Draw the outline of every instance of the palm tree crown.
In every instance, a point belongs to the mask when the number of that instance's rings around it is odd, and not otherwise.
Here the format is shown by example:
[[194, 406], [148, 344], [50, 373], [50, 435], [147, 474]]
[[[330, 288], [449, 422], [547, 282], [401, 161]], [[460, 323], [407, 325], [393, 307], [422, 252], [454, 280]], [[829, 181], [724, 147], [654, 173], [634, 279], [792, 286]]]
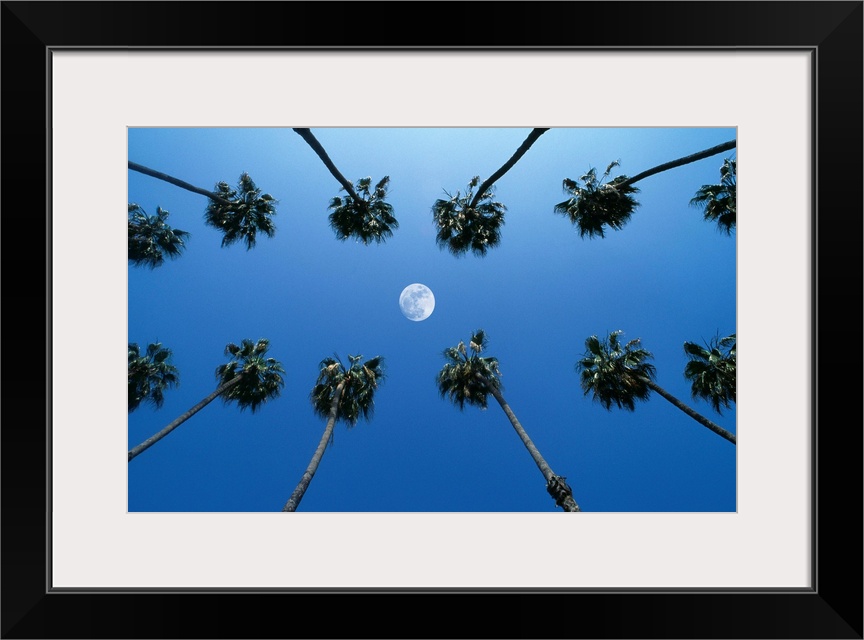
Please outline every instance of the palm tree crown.
[[384, 380], [383, 359], [380, 355], [361, 363], [362, 355], [348, 355], [350, 365], [346, 368], [338, 358], [326, 358], [320, 362], [318, 378], [310, 394], [310, 399], [316, 414], [327, 419], [324, 431], [310, 462], [282, 510], [284, 512], [292, 512], [296, 511], [318, 468], [328, 444], [332, 443], [335, 423], [341, 419], [349, 428], [355, 425], [361, 416], [367, 420], [371, 417], [374, 406], [374, 393]]
[[438, 199], [433, 206], [432, 211], [437, 230], [436, 241], [440, 248], [447, 248], [453, 255], [460, 256], [470, 251], [479, 256], [484, 256], [488, 250], [500, 244], [501, 236], [500, 229], [503, 225], [506, 208], [503, 204], [494, 200], [494, 187], [491, 186], [477, 199], [473, 190], [479, 183], [479, 176], [474, 176], [468, 185], [468, 189], [464, 197], [458, 190], [454, 196], [447, 192], [448, 199]]
[[[501, 240], [500, 228], [504, 223], [505, 206], [501, 203], [493, 200], [493, 185], [518, 162], [531, 147], [549, 128], [533, 128], [512, 156], [497, 170], [481, 184], [477, 175], [469, 182], [467, 194], [463, 199], [458, 191], [455, 196], [445, 191], [449, 199], [437, 199], [432, 208], [434, 222], [438, 228], [436, 241], [440, 248], [447, 248], [454, 256], [460, 256], [469, 251], [480, 257], [484, 256], [489, 249], [497, 246]], [[479, 188], [473, 192], [479, 183]]]
[[501, 390], [499, 364], [497, 358], [479, 356], [489, 342], [484, 330], [480, 329], [473, 333], [467, 349], [462, 340], [457, 346], [447, 348], [443, 353], [446, 362], [437, 375], [436, 380], [440, 395], [449, 399], [462, 410], [466, 403], [485, 409], [487, 408], [487, 396], [491, 389]]
[[618, 337], [623, 333], [619, 330], [611, 333], [603, 341], [592, 335], [585, 341], [586, 351], [576, 366], [584, 394], [593, 393], [593, 399], [609, 410], [613, 404], [634, 412], [636, 400], [647, 401], [652, 390], [700, 424], [736, 445], [736, 436], [690, 408], [655, 382], [655, 367], [646, 361], [654, 356], [641, 347], [639, 338], [622, 345]]
[[228, 389], [222, 396], [224, 402], [236, 402], [241, 410], [248, 408], [254, 413], [266, 400], [278, 397], [284, 384], [282, 376], [285, 372], [280, 362], [273, 358], [265, 358], [264, 355], [269, 348], [269, 340], [262, 338], [255, 342], [248, 339], [242, 340], [240, 346], [229, 342], [225, 349], [225, 354], [231, 356], [230, 361], [217, 367], [216, 374], [220, 386], [230, 382], [239, 376], [239, 381]]
[[725, 159], [720, 171], [721, 179], [720, 184], [702, 186], [690, 201], [691, 205], [703, 208], [703, 213], [705, 221], [715, 221], [719, 229], [730, 236], [736, 225], [737, 211], [736, 178], [737, 169], [735, 160]]
[[634, 400], [647, 401], [651, 390], [648, 382], [655, 377], [655, 367], [646, 361], [654, 357], [651, 353], [640, 347], [640, 339], [634, 339], [622, 345], [618, 337], [624, 332], [618, 330], [610, 333], [605, 340], [601, 340], [594, 334], [585, 341], [586, 351], [576, 365], [577, 370], [580, 374], [580, 382], [585, 395], [592, 393], [594, 399], [607, 409], [613, 404], [631, 411], [635, 410]]
[[223, 232], [222, 246], [225, 247], [239, 241], [244, 241], [248, 251], [256, 245], [258, 232], [272, 238], [276, 229], [272, 217], [276, 214], [275, 205], [278, 201], [270, 194], [262, 194], [248, 173], [241, 174], [236, 190], [223, 181], [216, 184], [213, 192], [213, 196], [205, 211], [205, 219], [207, 224]]
[[178, 229], [174, 229], [167, 224], [169, 212], [158, 206], [156, 216], [148, 216], [144, 210], [136, 203], [128, 203], [128, 260], [135, 266], [146, 266], [153, 269], [162, 265], [167, 257], [173, 259], [178, 257], [186, 247], [185, 240], [191, 233]]
[[490, 393], [499, 404], [546, 481], [546, 490], [555, 501], [556, 505], [568, 512], [579, 512], [580, 508], [573, 498], [572, 491], [564, 476], [558, 476], [551, 468], [533, 442], [503, 396], [498, 361], [495, 357], [484, 357], [480, 355], [487, 346], [487, 336], [481, 328], [472, 334], [467, 348], [462, 340], [457, 346], [446, 349], [443, 353], [446, 362], [435, 378], [442, 398], [448, 398], [462, 410], [465, 403], [487, 409], [487, 397]]
[[285, 372], [280, 362], [272, 358], [263, 358], [269, 347], [269, 340], [261, 338], [256, 342], [247, 339], [243, 339], [240, 346], [229, 342], [225, 349], [225, 354], [232, 356], [228, 362], [217, 367], [216, 374], [219, 384], [214, 391], [155, 434], [128, 451], [128, 462], [133, 459], [165, 437], [218, 397], [222, 397], [224, 402], [236, 402], [242, 411], [248, 407], [254, 413], [258, 407], [269, 399], [278, 397], [284, 382], [281, 374]]
[[332, 198], [328, 208], [331, 212], [328, 217], [331, 227], [335, 232], [338, 239], [343, 241], [351, 237], [358, 239], [367, 245], [373, 242], [380, 243], [393, 235], [393, 230], [398, 228], [398, 222], [393, 213], [393, 207], [384, 200], [386, 196], [389, 183], [389, 176], [385, 176], [371, 189], [371, 177], [362, 178], [355, 183], [354, 189], [343, 198], [338, 196]]
[[628, 180], [627, 176], [619, 176], [607, 182], [607, 178], [614, 167], [619, 166], [619, 161], [614, 161], [608, 165], [602, 177], [598, 178], [594, 168], [589, 169], [579, 180], [563, 179], [563, 189], [571, 198], [554, 206], [555, 213], [568, 216], [573, 224], [577, 226], [581, 237], [605, 237], [605, 227], [620, 230], [628, 223], [634, 210], [639, 204], [630, 194], [637, 193], [639, 189], [622, 183]]
[[171, 350], [163, 347], [161, 343], [152, 343], [147, 346], [146, 352], [142, 355], [137, 343], [128, 343], [128, 409], [130, 413], [139, 407], [142, 402], [150, 402], [157, 408], [161, 408], [164, 402], [164, 392], [167, 388], [179, 386], [179, 373], [177, 369], [170, 361], [172, 354]]
[[604, 236], [604, 226], [619, 230], [630, 220], [633, 210], [640, 204], [628, 194], [639, 192], [632, 185], [636, 182], [664, 171], [680, 167], [735, 148], [737, 140], [731, 140], [710, 148], [666, 162], [629, 177], [620, 176], [606, 182], [611, 169], [619, 165], [621, 161], [615, 161], [609, 164], [602, 178], [598, 180], [593, 168], [580, 178], [584, 186], [577, 181], [565, 179], [563, 183], [564, 191], [570, 195], [570, 199], [555, 206], [554, 212], [569, 216], [572, 222], [579, 228], [581, 237]]
[[361, 417], [367, 420], [371, 418], [374, 408], [374, 395], [379, 385], [384, 381], [383, 358], [377, 355], [361, 364], [362, 355], [354, 356], [348, 355], [350, 365], [346, 368], [340, 360], [326, 357], [319, 365], [319, 374], [310, 396], [315, 413], [324, 418], [330, 417], [331, 406], [336, 396], [336, 391], [340, 384], [344, 383], [338, 403], [338, 411], [337, 418], [345, 422], [348, 427], [353, 427]]
[[691, 382], [691, 390], [693, 399], [700, 398], [710, 402], [712, 407], [718, 414], [722, 414], [722, 409], [730, 407], [736, 400], [736, 333], [723, 337], [716, 336], [706, 343], [706, 348], [692, 342], [684, 342], [684, 350], [689, 359], [684, 371], [685, 378]]
[[294, 128], [293, 131], [303, 138], [324, 164], [346, 193], [346, 198], [336, 197], [332, 198], [328, 208], [331, 212], [328, 218], [332, 229], [336, 232], [337, 239], [344, 241], [352, 236], [368, 245], [372, 242], [380, 243], [393, 235], [393, 230], [398, 228], [398, 223], [393, 214], [393, 207], [385, 201], [389, 177], [385, 176], [370, 190], [371, 177], [362, 178], [353, 186], [343, 175], [330, 158], [327, 152], [309, 128]]

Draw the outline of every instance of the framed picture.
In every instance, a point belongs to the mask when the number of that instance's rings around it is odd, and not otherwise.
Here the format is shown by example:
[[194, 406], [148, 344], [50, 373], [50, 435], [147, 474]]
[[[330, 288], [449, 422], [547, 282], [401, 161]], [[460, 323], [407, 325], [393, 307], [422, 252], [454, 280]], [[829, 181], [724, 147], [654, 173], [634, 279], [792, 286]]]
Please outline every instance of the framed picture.
[[[284, 636], [285, 609], [326, 596], [345, 606], [353, 594], [398, 606], [418, 629], [359, 615], [322, 633], [328, 637], [380, 636], [861, 638], [861, 433], [828, 407], [825, 397], [859, 397], [860, 385], [842, 377], [836, 329], [860, 320], [860, 306], [838, 301], [837, 283], [859, 283], [848, 257], [860, 255], [860, 211], [847, 194], [861, 192], [861, 2], [698, 3], [550, 2], [495, 4], [157, 3], [3, 2], [6, 244], [6, 339], [6, 422], [4, 426], [3, 637], [263, 637]], [[330, 128], [344, 137], [335, 147], [363, 154], [352, 134], [374, 135], [409, 130], [513, 133], [506, 153], [488, 153], [478, 182], [498, 168], [530, 131], [534, 144], [557, 131], [718, 130], [734, 134], [745, 222], [735, 233], [738, 293], [732, 318], [744, 353], [735, 426], [706, 435], [734, 451], [733, 501], [676, 509], [671, 498], [652, 507], [615, 506], [554, 518], [531, 507], [451, 508], [325, 507], [292, 516], [218, 503], [144, 502], [140, 488], [161, 474], [133, 476], [133, 461], [121, 458], [127, 439], [119, 378], [119, 342], [158, 342], [158, 336], [132, 337], [133, 315], [146, 313], [129, 272], [122, 226], [110, 216], [123, 199], [132, 207], [133, 177], [167, 169], [180, 147], [159, 147], [159, 131], [201, 131], [187, 143], [204, 156], [227, 152], [207, 138], [237, 129], [282, 136], [313, 163], [326, 183], [318, 227], [331, 234], [324, 211], [344, 183], [315, 146]], [[303, 267], [308, 279], [273, 275], [315, 310], [312, 260]], [[395, 288], [391, 312], [413, 329], [433, 325], [396, 300], [420, 275]], [[419, 24], [412, 36], [365, 32], [359, 25], [382, 19], [382, 10], [397, 24]], [[22, 308], [46, 321], [44, 361], [30, 339], [33, 321]], [[46, 409], [45, 429], [19, 417], [22, 403]], [[180, 312], [182, 298], [169, 298], [167, 281], [148, 298]], [[298, 619], [289, 634], [314, 637], [320, 632], [311, 620]], [[16, 239], [35, 235], [46, 238], [44, 258]], [[581, 154], [575, 172], [618, 159]], [[37, 215], [10, 217], [24, 198], [37, 201]], [[226, 291], [226, 307], [254, 307], [255, 301]], [[192, 448], [174, 454], [176, 465], [194, 468]], [[341, 363], [354, 363], [353, 346], [334, 345]], [[332, 24], [336, 6], [356, 17]], [[202, 268], [198, 284], [219, 288]], [[292, 488], [299, 474], [286, 470], [284, 487]], [[39, 371], [11, 379], [24, 363]], [[591, 405], [574, 383], [574, 400]], [[836, 495], [856, 509], [837, 510]], [[477, 333], [453, 338], [475, 345]], [[577, 228], [562, 231], [582, 243]], [[541, 452], [557, 461], [555, 445]], [[159, 202], [140, 205], [154, 214]]]

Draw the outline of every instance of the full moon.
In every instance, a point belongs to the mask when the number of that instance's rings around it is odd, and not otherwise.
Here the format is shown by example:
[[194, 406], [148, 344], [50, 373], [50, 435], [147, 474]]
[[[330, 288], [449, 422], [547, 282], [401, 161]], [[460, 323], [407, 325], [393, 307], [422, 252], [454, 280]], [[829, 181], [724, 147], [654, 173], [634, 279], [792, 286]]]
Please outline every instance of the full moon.
[[431, 290], [425, 285], [418, 283], [413, 283], [404, 288], [399, 297], [399, 306], [404, 316], [410, 320], [415, 321], [422, 321], [429, 317], [433, 312], [435, 305], [435, 299]]

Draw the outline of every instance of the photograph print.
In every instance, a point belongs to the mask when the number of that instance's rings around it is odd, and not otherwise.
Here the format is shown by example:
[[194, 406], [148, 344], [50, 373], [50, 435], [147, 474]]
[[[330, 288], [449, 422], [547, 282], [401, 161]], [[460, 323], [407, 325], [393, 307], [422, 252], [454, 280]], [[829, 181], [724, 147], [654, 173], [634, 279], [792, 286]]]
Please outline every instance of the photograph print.
[[736, 129], [732, 127], [467, 127], [175, 128], [128, 128], [128, 512], [736, 512]]

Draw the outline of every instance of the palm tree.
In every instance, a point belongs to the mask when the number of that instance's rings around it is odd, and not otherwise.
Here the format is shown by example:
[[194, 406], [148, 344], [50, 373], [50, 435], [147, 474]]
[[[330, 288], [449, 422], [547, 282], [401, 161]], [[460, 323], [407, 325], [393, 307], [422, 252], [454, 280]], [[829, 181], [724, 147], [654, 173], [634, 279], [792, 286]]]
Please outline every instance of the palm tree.
[[246, 244], [247, 250], [253, 249], [257, 241], [257, 234], [261, 233], [268, 237], [274, 237], [276, 228], [272, 218], [275, 214], [275, 198], [266, 192], [263, 195], [247, 172], [241, 174], [236, 190], [224, 182], [217, 183], [213, 192], [219, 195], [218, 199], [212, 198], [205, 211], [205, 222], [223, 233], [222, 248], [241, 240]]
[[156, 216], [148, 216], [144, 210], [136, 203], [128, 203], [128, 260], [135, 266], [146, 266], [153, 269], [162, 265], [166, 256], [170, 258], [177, 258], [186, 247], [185, 240], [191, 233], [178, 229], [174, 229], [167, 224], [168, 212], [157, 206]]
[[704, 220], [709, 221], [715, 221], [722, 232], [730, 236], [736, 225], [737, 212], [736, 177], [737, 170], [736, 161], [726, 158], [720, 170], [721, 180], [720, 184], [714, 185], [703, 185], [697, 192], [695, 197], [691, 199], [690, 204], [704, 208]]
[[[504, 223], [505, 204], [493, 200], [494, 187], [489, 187], [479, 200], [473, 190], [479, 183], [479, 176], [474, 176], [468, 185], [468, 189], [464, 197], [458, 190], [454, 196], [447, 191], [448, 200], [437, 199], [433, 208], [434, 221], [437, 227], [436, 241], [440, 248], [447, 248], [453, 255], [461, 256], [469, 250], [478, 256], [484, 256], [489, 249], [498, 245], [501, 239], [500, 228]], [[474, 207], [469, 205], [474, 202]]]
[[331, 228], [335, 231], [337, 239], [344, 241], [351, 237], [357, 238], [365, 244], [380, 243], [393, 235], [393, 229], [398, 228], [398, 222], [393, 215], [393, 207], [385, 199], [390, 178], [386, 175], [371, 189], [371, 177], [366, 177], [357, 181], [352, 192], [344, 199], [338, 196], [332, 198], [328, 208], [331, 212], [328, 217]]
[[709, 401], [716, 412], [722, 415], [722, 408], [729, 408], [736, 400], [736, 333], [723, 337], [716, 336], [704, 347], [692, 342], [684, 342], [684, 351], [690, 360], [685, 366], [684, 377], [691, 382], [691, 392], [694, 399], [700, 398]]
[[128, 343], [128, 408], [129, 414], [139, 407], [142, 402], [150, 402], [156, 409], [161, 408], [164, 402], [164, 391], [169, 388], [179, 386], [179, 373], [177, 369], [170, 361], [172, 354], [171, 350], [163, 347], [160, 342], [148, 344], [145, 354], [141, 355], [138, 343]]
[[554, 206], [555, 212], [569, 217], [572, 223], [578, 227], [581, 237], [605, 237], [605, 226], [618, 230], [622, 229], [630, 219], [633, 211], [639, 204], [631, 194], [640, 191], [636, 187], [622, 185], [628, 178], [621, 175], [605, 183], [613, 167], [620, 166], [617, 160], [608, 165], [602, 177], [598, 179], [594, 168], [589, 169], [578, 181], [564, 178], [563, 185], [564, 190], [571, 198]]
[[504, 214], [507, 208], [501, 203], [493, 200], [493, 184], [514, 166], [540, 136], [546, 132], [549, 128], [534, 128], [509, 160], [480, 185], [476, 192], [472, 191], [479, 184], [479, 176], [473, 177], [468, 186], [468, 191], [464, 197], [457, 191], [455, 196], [445, 191], [449, 199], [437, 199], [432, 208], [433, 216], [437, 229], [436, 241], [440, 248], [447, 248], [453, 255], [460, 256], [469, 251], [480, 257], [484, 256], [488, 250], [499, 245], [501, 238], [500, 228], [504, 223]]
[[320, 362], [318, 378], [311, 392], [310, 397], [315, 413], [327, 420], [323, 434], [306, 470], [282, 510], [284, 512], [292, 512], [296, 510], [315, 474], [328, 444], [332, 442], [334, 426], [337, 420], [343, 420], [348, 428], [355, 426], [361, 416], [368, 421], [371, 417], [374, 407], [374, 395], [379, 385], [384, 381], [383, 359], [380, 355], [360, 363], [362, 355], [348, 356], [350, 365], [347, 369], [338, 359], [326, 358]]
[[205, 212], [205, 220], [207, 224], [220, 230], [223, 234], [222, 247], [244, 240], [248, 250], [255, 246], [258, 232], [273, 238], [276, 229], [272, 217], [276, 214], [275, 205], [278, 201], [268, 193], [262, 194], [247, 172], [242, 173], [236, 190], [232, 188], [225, 182], [217, 183], [212, 192], [166, 174], [130, 161], [127, 166], [132, 170], [151, 176], [187, 190], [208, 197], [211, 201]]
[[221, 396], [225, 403], [235, 402], [241, 411], [249, 408], [253, 414], [267, 400], [278, 397], [284, 384], [282, 376], [284, 372], [283, 365], [273, 358], [264, 358], [265, 354], [269, 348], [269, 340], [261, 338], [256, 342], [247, 339], [243, 339], [240, 346], [230, 343], [225, 347], [225, 354], [231, 356], [229, 361], [216, 368], [217, 388], [201, 401], [161, 430], [128, 452], [129, 461], [163, 438], [198, 412], [216, 398]]
[[390, 178], [386, 175], [371, 189], [371, 177], [362, 178], [353, 185], [345, 178], [332, 161], [324, 148], [308, 128], [293, 128], [295, 132], [302, 137], [319, 157], [347, 194], [346, 198], [336, 197], [332, 198], [328, 208], [331, 212], [328, 217], [331, 228], [335, 231], [337, 239], [344, 241], [353, 236], [368, 245], [373, 242], [380, 243], [393, 235], [393, 230], [398, 228], [398, 222], [393, 213], [393, 207], [385, 201]]
[[664, 171], [679, 167], [736, 148], [736, 141], [732, 140], [699, 152], [661, 164], [633, 176], [619, 176], [606, 182], [612, 168], [619, 166], [621, 161], [615, 161], [609, 164], [602, 178], [597, 179], [595, 169], [591, 169], [577, 181], [563, 179], [563, 191], [571, 197], [553, 207], [555, 212], [569, 217], [572, 223], [579, 228], [580, 237], [604, 237], [604, 230], [606, 226], [619, 231], [628, 222], [639, 203], [630, 195], [639, 191], [631, 186], [635, 182]]
[[584, 395], [593, 394], [593, 398], [609, 411], [613, 403], [619, 407], [634, 412], [636, 400], [647, 401], [652, 390], [657, 393], [696, 421], [734, 444], [736, 436], [694, 411], [654, 382], [655, 367], [646, 361], [654, 355], [640, 346], [640, 339], [631, 340], [622, 346], [619, 340], [622, 330], [612, 331], [602, 342], [595, 334], [585, 341], [586, 351], [576, 365]]
[[572, 491], [565, 478], [554, 473], [528, 435], [503, 397], [497, 357], [480, 357], [488, 342], [485, 332], [480, 329], [473, 333], [467, 350], [464, 342], [460, 341], [457, 346], [448, 348], [443, 352], [446, 363], [437, 375], [436, 381], [440, 395], [444, 398], [448, 398], [462, 410], [465, 403], [487, 409], [487, 395], [490, 394], [496, 399], [545, 479], [547, 490], [559, 507], [568, 512], [576, 512], [581, 511], [572, 495]]

